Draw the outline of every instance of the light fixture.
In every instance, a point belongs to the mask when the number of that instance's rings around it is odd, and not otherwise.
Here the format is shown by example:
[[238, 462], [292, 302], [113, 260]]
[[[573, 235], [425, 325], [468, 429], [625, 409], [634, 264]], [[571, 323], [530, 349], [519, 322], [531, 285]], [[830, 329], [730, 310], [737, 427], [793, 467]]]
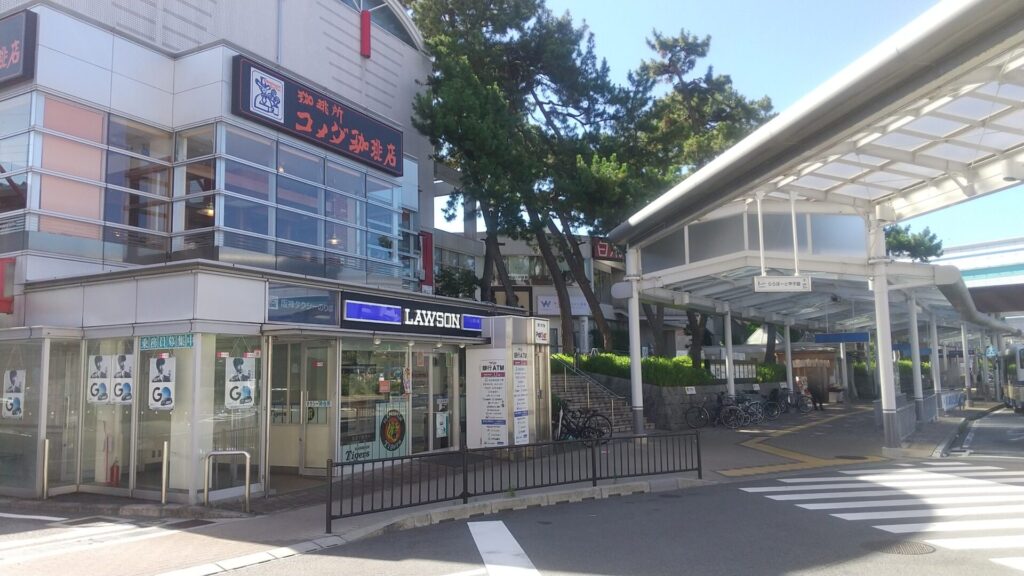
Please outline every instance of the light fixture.
[[443, 345], [441, 341], [437, 341], [435, 345], [435, 348], [441, 348]]
[[374, 336], [373, 340], [373, 344], [376, 345], [380, 345], [381, 343], [381, 338], [378, 336]]
[[329, 244], [334, 246], [338, 245], [339, 241], [336, 235], [332, 233], [332, 235], [329, 240], [328, 239]]
[[465, 343], [460, 343], [459, 346], [460, 349], [464, 349], [465, 347]]
[[410, 340], [408, 343], [408, 345], [411, 349], [411, 347], [415, 346], [415, 341]]
[[214, 209], [211, 204], [211, 206], [203, 207], [200, 211], [200, 215], [201, 214], [205, 216], [213, 217], [215, 213]]

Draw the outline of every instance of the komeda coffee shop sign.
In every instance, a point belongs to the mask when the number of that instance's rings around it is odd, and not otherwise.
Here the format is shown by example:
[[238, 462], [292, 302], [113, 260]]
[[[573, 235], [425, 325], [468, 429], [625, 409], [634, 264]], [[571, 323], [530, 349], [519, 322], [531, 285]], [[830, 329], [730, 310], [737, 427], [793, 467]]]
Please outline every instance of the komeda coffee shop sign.
[[232, 113], [291, 135], [395, 176], [403, 175], [403, 136], [402, 132], [364, 114], [282, 74], [263, 67], [240, 54], [233, 58]]
[[37, 16], [34, 12], [24, 11], [0, 20], [0, 87], [34, 78], [36, 43]]

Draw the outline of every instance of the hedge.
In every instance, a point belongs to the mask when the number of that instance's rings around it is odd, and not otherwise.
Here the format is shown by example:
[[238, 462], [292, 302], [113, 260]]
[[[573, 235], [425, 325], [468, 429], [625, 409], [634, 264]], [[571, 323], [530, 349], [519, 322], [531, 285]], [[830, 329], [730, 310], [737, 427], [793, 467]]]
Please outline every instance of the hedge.
[[[669, 358], [650, 356], [642, 360], [642, 378], [645, 383], [664, 387], [705, 385], [714, 383], [712, 376], [705, 370], [693, 367], [691, 359], [687, 356]], [[626, 379], [630, 379], [630, 360], [628, 356], [605, 353], [592, 356], [582, 355], [578, 357], [579, 369], [589, 372]], [[552, 356], [554, 369], [558, 370], [558, 365], [553, 361], [558, 358], [572, 365], [573, 360], [571, 356], [557, 354]]]

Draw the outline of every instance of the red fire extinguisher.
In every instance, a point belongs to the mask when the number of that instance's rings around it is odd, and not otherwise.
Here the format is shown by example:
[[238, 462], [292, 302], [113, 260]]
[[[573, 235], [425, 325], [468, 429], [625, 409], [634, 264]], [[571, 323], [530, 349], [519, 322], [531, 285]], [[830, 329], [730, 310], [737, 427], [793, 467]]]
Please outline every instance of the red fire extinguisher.
[[108, 485], [118, 487], [120, 482], [120, 468], [117, 458], [109, 469], [108, 481]]

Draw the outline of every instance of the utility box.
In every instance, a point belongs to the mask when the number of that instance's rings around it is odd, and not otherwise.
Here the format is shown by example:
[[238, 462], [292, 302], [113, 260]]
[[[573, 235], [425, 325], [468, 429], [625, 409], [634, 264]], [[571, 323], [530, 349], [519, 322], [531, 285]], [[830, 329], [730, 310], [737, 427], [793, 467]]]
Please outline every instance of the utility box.
[[483, 319], [483, 335], [490, 338], [490, 344], [466, 349], [467, 448], [475, 448], [521, 445], [551, 440], [549, 332], [549, 324], [547, 319], [504, 316]]

